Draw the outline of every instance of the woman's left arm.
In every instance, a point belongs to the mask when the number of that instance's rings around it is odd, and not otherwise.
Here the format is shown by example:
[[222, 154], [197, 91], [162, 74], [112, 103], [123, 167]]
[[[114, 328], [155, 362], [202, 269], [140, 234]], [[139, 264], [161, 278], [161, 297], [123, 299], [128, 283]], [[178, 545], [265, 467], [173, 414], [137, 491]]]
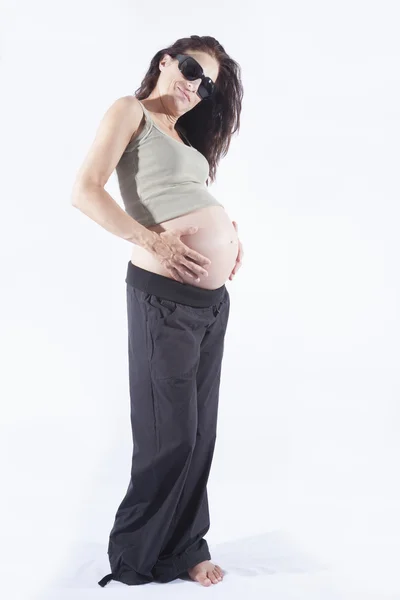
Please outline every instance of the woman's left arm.
[[[243, 257], [244, 256], [243, 247], [240, 241], [241, 240], [238, 240], [239, 244], [238, 254], [237, 256], [235, 265], [230, 276], [229, 277], [230, 280], [233, 280], [234, 275], [235, 275], [241, 266]], [[236, 231], [237, 233], [238, 231], [237, 222], [233, 221], [233, 225]]]

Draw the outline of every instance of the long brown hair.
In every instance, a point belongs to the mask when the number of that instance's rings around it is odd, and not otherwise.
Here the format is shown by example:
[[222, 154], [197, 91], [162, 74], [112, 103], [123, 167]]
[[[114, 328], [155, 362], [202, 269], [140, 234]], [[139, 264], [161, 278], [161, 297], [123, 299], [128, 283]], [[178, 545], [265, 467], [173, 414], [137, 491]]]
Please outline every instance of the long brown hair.
[[176, 124], [177, 128], [182, 129], [192, 145], [205, 156], [210, 166], [209, 177], [206, 182], [207, 186], [216, 179], [216, 168], [221, 158], [227, 154], [233, 134], [240, 129], [240, 116], [242, 107], [243, 89], [241, 78], [241, 67], [225, 51], [222, 45], [214, 37], [193, 35], [189, 37], [178, 39], [174, 44], [157, 52], [152, 59], [148, 70], [135, 94], [140, 101], [148, 97], [155, 87], [160, 74], [159, 63], [165, 53], [174, 58], [179, 54], [187, 54], [191, 51], [203, 51], [216, 59], [219, 64], [219, 72], [216, 84], [215, 94], [210, 98], [203, 99], [192, 109], [180, 117]]

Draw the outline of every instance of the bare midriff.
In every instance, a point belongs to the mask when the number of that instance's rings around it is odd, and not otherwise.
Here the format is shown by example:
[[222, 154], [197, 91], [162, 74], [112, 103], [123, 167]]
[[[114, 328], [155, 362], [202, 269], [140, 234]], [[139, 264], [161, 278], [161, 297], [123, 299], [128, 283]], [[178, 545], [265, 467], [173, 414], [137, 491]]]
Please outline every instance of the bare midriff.
[[[203, 266], [208, 272], [208, 276], [199, 275], [200, 281], [195, 283], [195, 278], [179, 273], [185, 283], [208, 289], [215, 289], [223, 285], [228, 279], [235, 265], [239, 247], [238, 236], [230, 218], [223, 207], [218, 205], [214, 205], [198, 209], [189, 213], [147, 228], [158, 233], [175, 228], [197, 226], [198, 230], [193, 234], [183, 235], [179, 238], [186, 245], [210, 260], [212, 264]], [[131, 260], [133, 264], [149, 271], [174, 279], [173, 275], [159, 262], [155, 256], [141, 246], [133, 245]]]

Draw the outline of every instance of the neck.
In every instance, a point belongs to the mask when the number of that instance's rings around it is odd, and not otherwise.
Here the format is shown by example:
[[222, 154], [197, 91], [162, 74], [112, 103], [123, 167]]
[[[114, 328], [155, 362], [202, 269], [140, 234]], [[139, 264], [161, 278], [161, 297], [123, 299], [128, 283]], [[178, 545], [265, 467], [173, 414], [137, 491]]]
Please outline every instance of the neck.
[[175, 126], [180, 115], [175, 114], [168, 108], [168, 104], [165, 98], [159, 95], [150, 95], [146, 100], [152, 113], [154, 113], [159, 121], [168, 129], [172, 131], [175, 129]]

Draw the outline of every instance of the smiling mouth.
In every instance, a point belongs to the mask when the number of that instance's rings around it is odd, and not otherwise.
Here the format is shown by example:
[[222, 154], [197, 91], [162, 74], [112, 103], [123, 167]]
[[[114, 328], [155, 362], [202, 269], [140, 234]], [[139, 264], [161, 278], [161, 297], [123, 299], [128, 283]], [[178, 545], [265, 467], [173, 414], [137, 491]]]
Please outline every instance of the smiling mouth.
[[178, 88], [181, 92], [186, 98], [189, 102], [190, 101], [189, 97], [187, 95], [182, 89], [178, 87]]

